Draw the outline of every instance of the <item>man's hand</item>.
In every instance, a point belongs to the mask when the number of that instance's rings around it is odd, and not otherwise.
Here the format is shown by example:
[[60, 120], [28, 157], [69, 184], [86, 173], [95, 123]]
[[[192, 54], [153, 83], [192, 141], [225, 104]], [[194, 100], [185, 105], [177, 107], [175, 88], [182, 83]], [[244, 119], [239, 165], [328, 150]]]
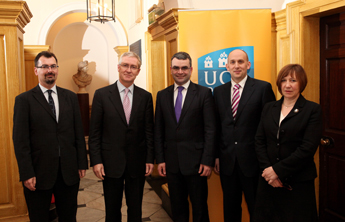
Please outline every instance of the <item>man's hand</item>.
[[212, 167], [206, 165], [200, 164], [199, 170], [198, 174], [199, 172], [200, 176], [210, 176], [212, 172]]
[[166, 166], [165, 162], [158, 164], [158, 172], [160, 176], [165, 177], [166, 177]]
[[36, 177], [33, 177], [29, 179], [24, 181], [24, 186], [29, 189], [29, 190], [34, 191], [37, 189], [35, 188], [36, 182]]
[[219, 174], [220, 173], [219, 158], [216, 158], [215, 160], [215, 164], [214, 169], [215, 173]]
[[154, 165], [150, 163], [146, 163], [146, 172], [145, 176], [147, 176], [151, 175], [152, 171], [153, 173]]
[[85, 169], [79, 169], [78, 171], [80, 179], [81, 177], [82, 179], [85, 175], [86, 171]]
[[100, 179], [104, 180], [105, 173], [104, 172], [104, 167], [102, 163], [98, 164], [97, 164], [93, 166], [93, 171], [96, 176]]

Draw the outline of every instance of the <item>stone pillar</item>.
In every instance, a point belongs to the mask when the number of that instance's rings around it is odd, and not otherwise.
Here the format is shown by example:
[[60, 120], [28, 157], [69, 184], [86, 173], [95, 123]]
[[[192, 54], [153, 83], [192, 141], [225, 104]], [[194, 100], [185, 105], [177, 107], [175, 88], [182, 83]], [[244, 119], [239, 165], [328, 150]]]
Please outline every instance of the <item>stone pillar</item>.
[[118, 60], [119, 60], [122, 54], [126, 52], [128, 52], [129, 48], [129, 46], [116, 46], [118, 47], [114, 47], [114, 49], [118, 55]]

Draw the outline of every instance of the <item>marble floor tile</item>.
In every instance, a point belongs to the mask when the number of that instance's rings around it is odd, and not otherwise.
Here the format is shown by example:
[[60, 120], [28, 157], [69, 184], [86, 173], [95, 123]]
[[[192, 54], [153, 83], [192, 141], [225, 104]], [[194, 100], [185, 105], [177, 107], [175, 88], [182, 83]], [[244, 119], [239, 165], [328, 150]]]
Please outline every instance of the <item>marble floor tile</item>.
[[[98, 182], [94, 184], [85, 188], [84, 187], [84, 191], [87, 191], [97, 193], [103, 194], [103, 186], [102, 182]], [[81, 190], [80, 192], [82, 192]]]
[[[105, 217], [103, 217], [103, 218], [97, 221], [98, 222], [105, 222]], [[127, 222], [123, 220], [121, 220], [124, 222]]]
[[81, 180], [86, 179], [92, 179], [97, 181], [100, 180], [98, 177], [96, 177], [92, 170], [87, 170], [86, 173], [85, 177]]
[[80, 191], [78, 194], [78, 205], [85, 204], [89, 203], [89, 202], [101, 197], [103, 198], [102, 194], [93, 192], [84, 191]]
[[155, 191], [151, 190], [150, 191], [143, 195], [143, 206], [145, 203], [149, 203], [160, 204], [161, 206], [162, 202], [158, 195], [157, 195]]
[[162, 208], [161, 204], [144, 203], [143, 202], [142, 209], [142, 218], [149, 217], [150, 217], [160, 210], [161, 208], [162, 210]]
[[95, 184], [96, 183], [98, 183], [97, 180], [85, 178], [84, 178], [80, 181], [79, 190], [84, 189], [87, 187], [88, 187]]
[[[80, 207], [78, 208], [77, 219], [78, 222], [105, 222], [105, 206], [103, 192], [103, 186], [101, 181], [96, 177], [91, 169], [86, 171], [86, 176], [81, 179], [79, 195], [78, 196], [78, 204]], [[147, 182], [145, 182], [143, 194], [142, 217], [143, 221], [172, 222], [171, 218], [169, 216], [162, 207], [162, 202], [159, 197]], [[122, 214], [122, 221], [125, 222], [127, 221], [127, 209], [125, 195], [124, 193], [122, 204], [123, 206], [121, 210]]]
[[78, 208], [77, 215], [77, 221], [80, 222], [94, 222], [98, 221], [104, 217], [105, 217], [105, 212], [102, 210], [95, 209], [84, 207], [80, 208]]
[[151, 221], [156, 222], [173, 222], [173, 221], [169, 216], [164, 209], [160, 209], [160, 210], [156, 212], [156, 213], [151, 216], [150, 217]]
[[105, 211], [105, 208], [104, 197], [102, 196], [94, 200], [87, 203], [86, 206], [87, 208], [91, 208], [100, 210]]

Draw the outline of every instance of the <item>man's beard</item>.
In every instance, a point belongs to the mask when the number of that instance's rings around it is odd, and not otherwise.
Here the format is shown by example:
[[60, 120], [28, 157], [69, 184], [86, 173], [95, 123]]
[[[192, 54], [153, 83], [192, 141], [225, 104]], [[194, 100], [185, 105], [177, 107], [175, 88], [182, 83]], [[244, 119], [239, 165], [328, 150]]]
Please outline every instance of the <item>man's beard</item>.
[[56, 79], [55, 78], [55, 74], [53, 73], [49, 73], [45, 76], [49, 75], [53, 75], [54, 77], [54, 79], [45, 79], [45, 82], [49, 85], [50, 85], [54, 84]]

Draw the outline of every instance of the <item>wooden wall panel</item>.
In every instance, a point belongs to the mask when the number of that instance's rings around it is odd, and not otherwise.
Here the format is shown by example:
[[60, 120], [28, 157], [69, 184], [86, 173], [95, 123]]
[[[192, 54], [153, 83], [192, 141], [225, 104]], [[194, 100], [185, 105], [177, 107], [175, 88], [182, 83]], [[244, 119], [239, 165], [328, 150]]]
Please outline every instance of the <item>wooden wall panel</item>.
[[14, 101], [16, 96], [25, 90], [24, 50], [23, 43], [23, 27], [29, 22], [32, 15], [25, 1], [0, 1], [0, 81], [0, 132], [0, 182], [0, 219], [4, 218], [15, 217], [28, 214], [24, 198], [22, 185], [19, 180], [18, 170], [12, 140], [12, 134], [13, 122], [12, 124]]

